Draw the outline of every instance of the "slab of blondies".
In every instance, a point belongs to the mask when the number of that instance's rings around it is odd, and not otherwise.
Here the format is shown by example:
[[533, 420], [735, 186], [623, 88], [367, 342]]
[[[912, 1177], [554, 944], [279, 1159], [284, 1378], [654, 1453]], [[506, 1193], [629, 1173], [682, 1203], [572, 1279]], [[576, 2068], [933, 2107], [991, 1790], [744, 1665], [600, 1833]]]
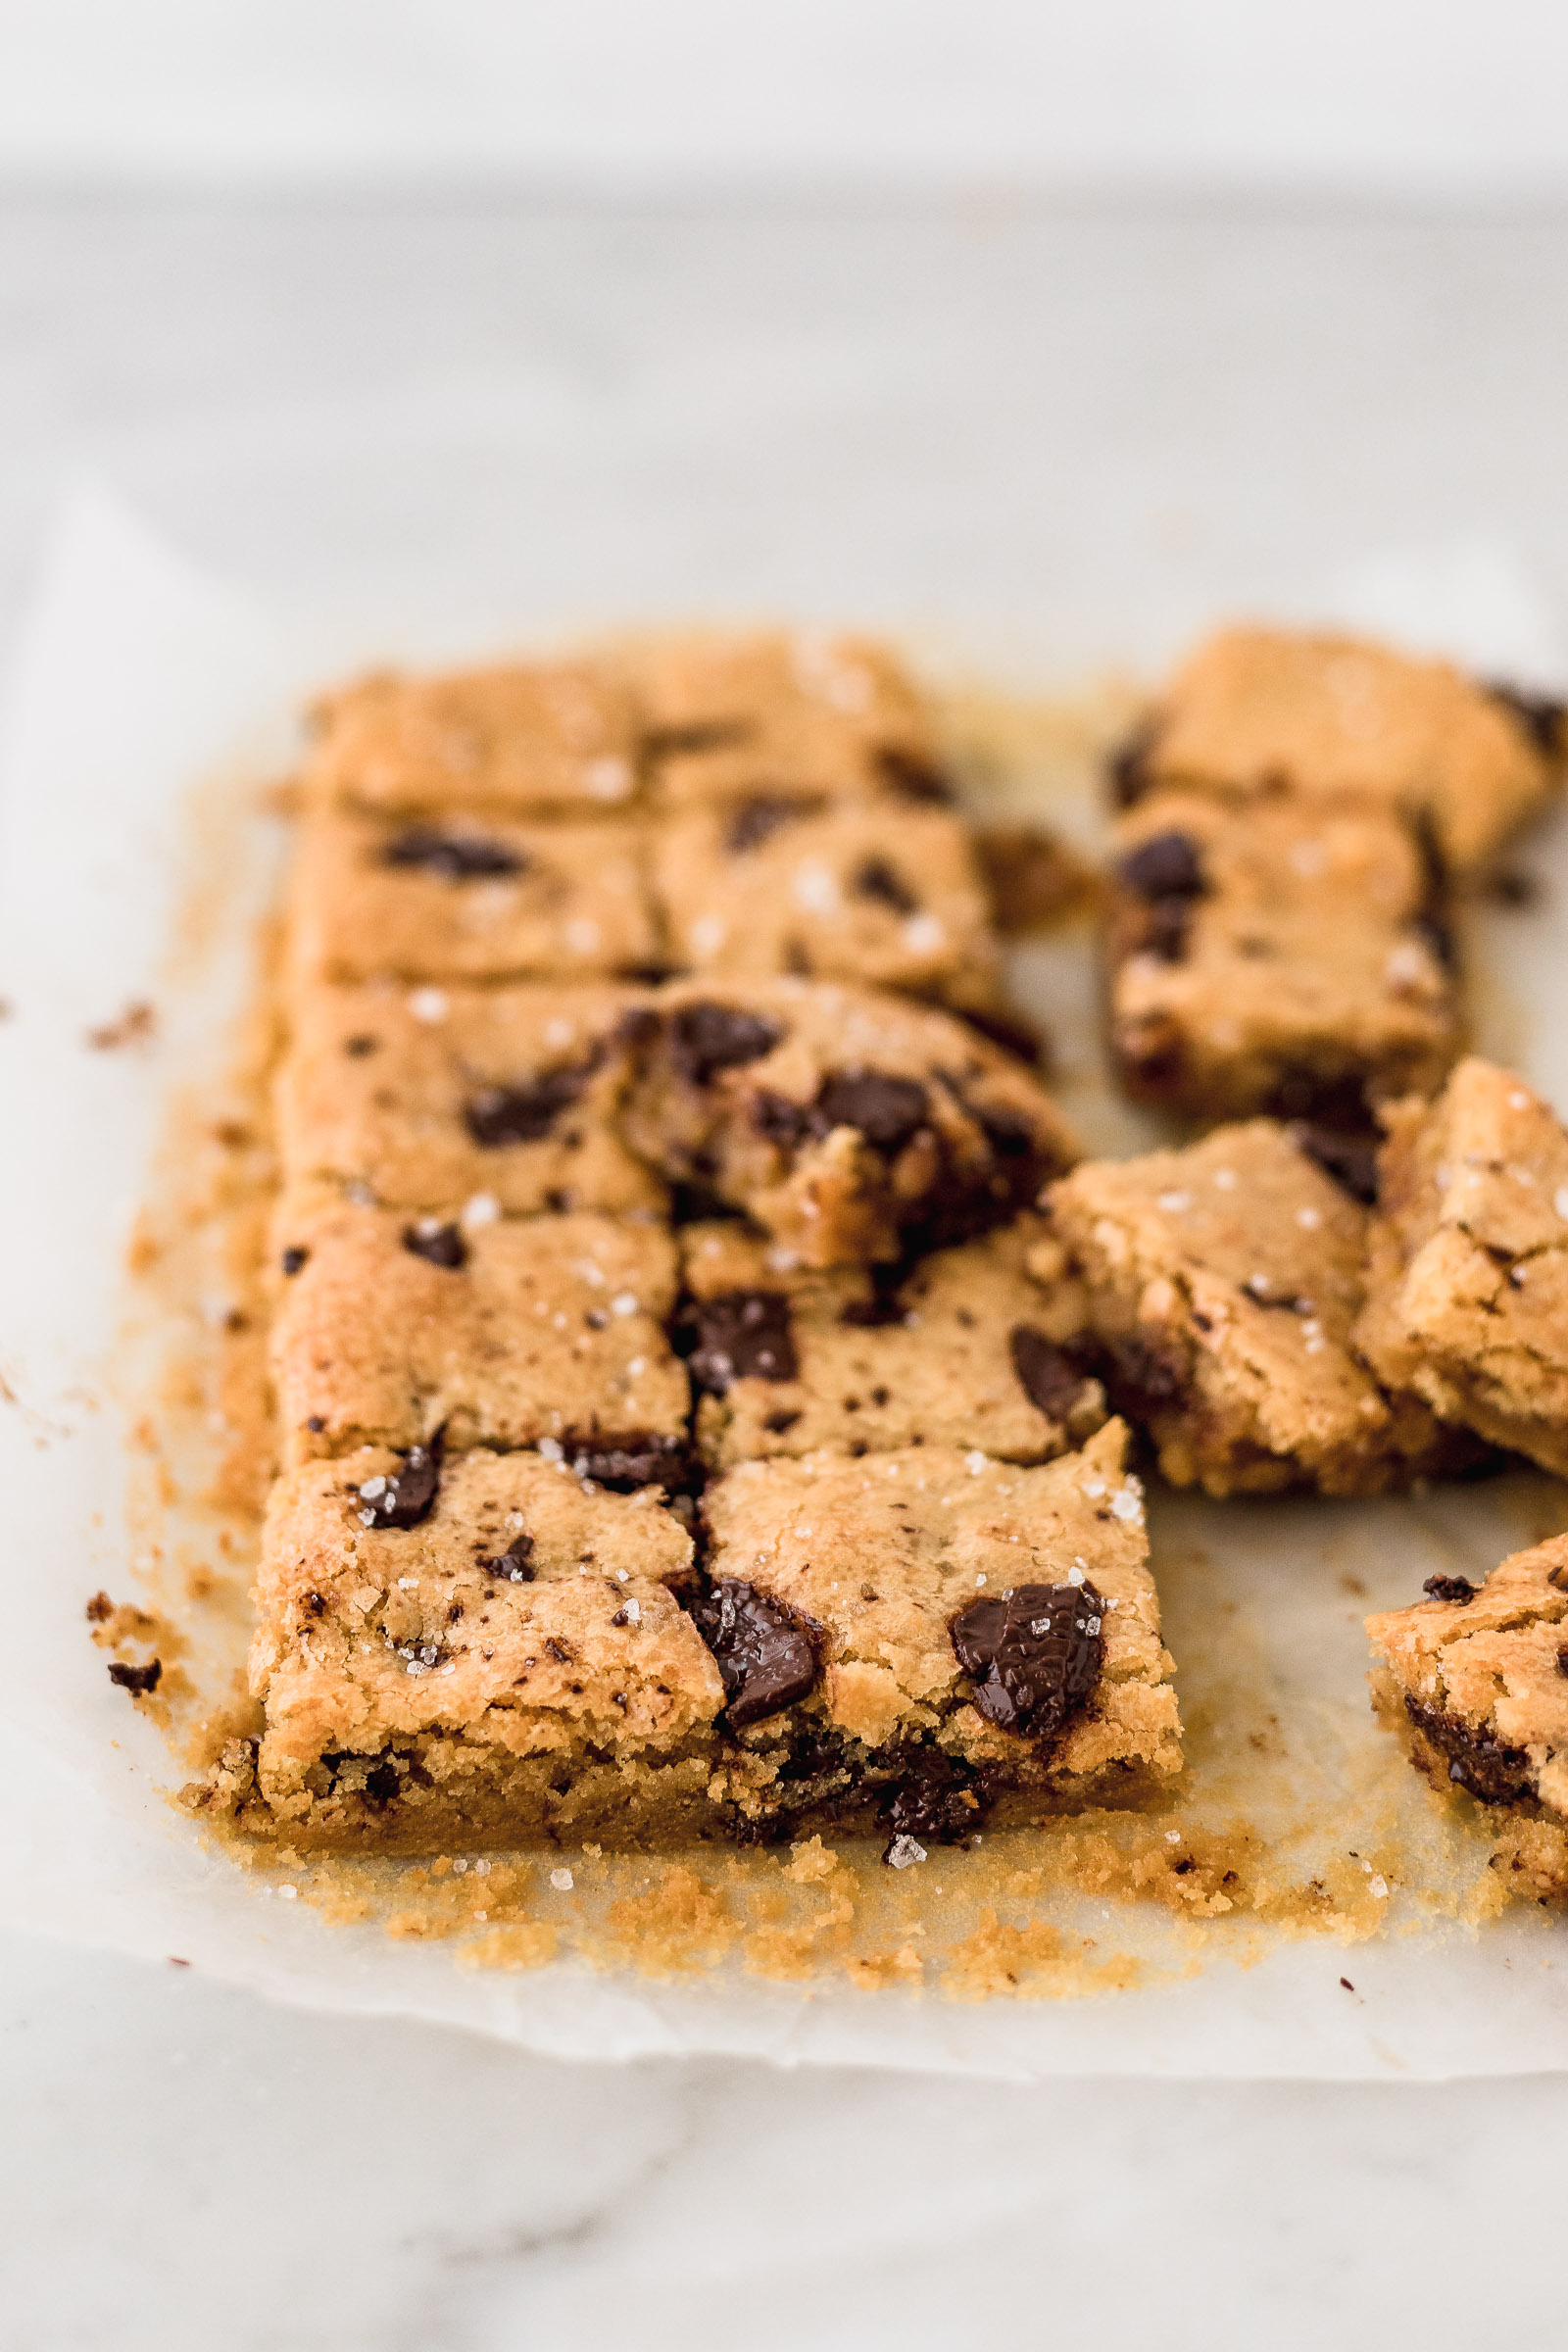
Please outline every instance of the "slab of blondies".
[[1418, 1393], [1442, 1415], [1560, 1474], [1568, 1474], [1568, 1135], [1548, 1105], [1520, 1076], [1472, 1056], [1462, 1061], [1434, 1104], [1409, 1102], [1391, 1107], [1379, 1166], [1379, 1205], [1371, 1226], [1367, 1303], [1356, 1327], [1356, 1344], [1383, 1376]]

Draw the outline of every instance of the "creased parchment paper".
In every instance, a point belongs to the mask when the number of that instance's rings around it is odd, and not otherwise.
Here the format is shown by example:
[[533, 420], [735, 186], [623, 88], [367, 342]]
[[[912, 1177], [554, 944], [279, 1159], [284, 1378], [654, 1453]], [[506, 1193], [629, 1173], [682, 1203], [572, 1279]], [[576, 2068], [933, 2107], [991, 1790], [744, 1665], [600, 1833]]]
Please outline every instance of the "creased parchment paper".
[[[201, 1837], [166, 1794], [184, 1776], [87, 1642], [82, 1602], [97, 1587], [134, 1596], [125, 1441], [138, 1400], [118, 1391], [125, 1241], [174, 1088], [219, 1070], [251, 983], [253, 930], [272, 891], [279, 835], [255, 786], [287, 760], [290, 712], [324, 665], [155, 542], [109, 499], [83, 493], [65, 516], [9, 679], [0, 755], [0, 1066], [6, 1116], [0, 1165], [0, 1457], [8, 1700], [0, 1720], [0, 1904], [16, 1925], [72, 1940], [188, 1963], [285, 2001], [459, 2023], [550, 2053], [603, 2058], [706, 2052], [1005, 2075], [1122, 2073], [1229, 2077], [1414, 2078], [1568, 2068], [1568, 1928], [1520, 1905], [1484, 1918], [1486, 1838], [1442, 1817], [1369, 1719], [1361, 1614], [1412, 1596], [1434, 1567], [1481, 1572], [1505, 1550], [1568, 1521], [1568, 1494], [1529, 1472], [1406, 1502], [1216, 1506], [1184, 1495], [1152, 1497], [1153, 1547], [1194, 1751], [1204, 1756], [1210, 1805], [1256, 1781], [1252, 1827], [1305, 1856], [1315, 1836], [1355, 1899], [1342, 1906], [1349, 1938], [1197, 1932], [1146, 1903], [1059, 1895], [1060, 1930], [1132, 1988], [1078, 1997], [963, 1999], [900, 1978], [778, 1983], [736, 1966], [662, 1982], [575, 1954], [515, 1973], [466, 1965], [461, 1941], [389, 1936], [378, 1919], [338, 1925]], [[1568, 840], [1558, 823], [1528, 850], [1547, 888], [1530, 909], [1478, 914], [1482, 1041], [1567, 1103]], [[1475, 567], [1373, 564], [1345, 589], [1347, 615], [1541, 676], [1557, 639], [1525, 581], [1499, 557]], [[1088, 1084], [1093, 991], [1081, 937], [1023, 951], [1016, 980], [1062, 1037], [1067, 1100], [1094, 1149], [1136, 1149], [1137, 1134]], [[1376, 1830], [1376, 1851], [1330, 1852], [1351, 1818]], [[206, 923], [191, 919], [191, 871], [207, 859]], [[968, 1858], [937, 1855], [923, 1868], [958, 1879]], [[150, 1037], [123, 1015], [142, 1002], [157, 1008]], [[591, 1865], [560, 1905], [592, 1900]]]

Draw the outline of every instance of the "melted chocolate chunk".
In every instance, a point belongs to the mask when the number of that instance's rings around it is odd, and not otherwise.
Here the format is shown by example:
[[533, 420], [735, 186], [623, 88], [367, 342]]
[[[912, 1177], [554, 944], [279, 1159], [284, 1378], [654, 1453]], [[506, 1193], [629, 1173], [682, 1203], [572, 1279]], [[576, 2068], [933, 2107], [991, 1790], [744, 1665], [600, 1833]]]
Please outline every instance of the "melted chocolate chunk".
[[294, 1277], [300, 1272], [308, 1261], [310, 1253], [307, 1248], [299, 1246], [290, 1246], [282, 1250], [280, 1260], [281, 1270], [285, 1277]]
[[959, 1664], [972, 1681], [974, 1703], [981, 1713], [1004, 1730], [1040, 1742], [1054, 1741], [1070, 1716], [1088, 1697], [1101, 1671], [1102, 1601], [1093, 1585], [1025, 1585], [999, 1597], [974, 1600], [951, 1622], [950, 1635]]
[[568, 1437], [563, 1441], [564, 1455], [575, 1474], [613, 1492], [630, 1493], [654, 1484], [662, 1485], [670, 1494], [693, 1491], [700, 1479], [700, 1470], [683, 1439], [656, 1433], [636, 1432], [584, 1438]]
[[117, 1662], [110, 1663], [108, 1667], [109, 1678], [114, 1685], [134, 1695], [149, 1695], [155, 1690], [162, 1677], [162, 1661], [154, 1656], [144, 1665], [139, 1667]]
[[1121, 858], [1115, 872], [1121, 887], [1149, 900], [1187, 899], [1205, 895], [1206, 889], [1200, 849], [1190, 836], [1173, 829], [1152, 836]]
[[1086, 1384], [1083, 1374], [1066, 1351], [1030, 1326], [1016, 1325], [1009, 1334], [1009, 1350], [1015, 1374], [1031, 1401], [1052, 1421], [1065, 1424], [1081, 1397]]
[[447, 1270], [461, 1270], [468, 1258], [468, 1247], [457, 1223], [443, 1223], [433, 1218], [422, 1218], [404, 1230], [402, 1242], [406, 1250], [435, 1266]]
[[1153, 781], [1148, 760], [1157, 739], [1158, 728], [1153, 721], [1144, 721], [1108, 756], [1106, 771], [1114, 805], [1124, 808], [1131, 808], [1148, 792]]
[[875, 763], [885, 783], [902, 798], [917, 805], [951, 807], [957, 797], [951, 779], [932, 764], [895, 747], [885, 746], [876, 750]]
[[871, 1148], [890, 1159], [897, 1156], [928, 1119], [929, 1102], [925, 1088], [915, 1081], [871, 1070], [832, 1073], [819, 1086], [814, 1105], [824, 1133], [842, 1125], [858, 1129]]
[[525, 1532], [518, 1532], [502, 1554], [479, 1558], [478, 1566], [486, 1575], [518, 1584], [534, 1582], [536, 1572], [532, 1564], [534, 1539]]
[[1377, 1144], [1370, 1138], [1342, 1134], [1310, 1122], [1298, 1122], [1292, 1127], [1292, 1138], [1301, 1152], [1355, 1200], [1369, 1206], [1376, 1204], [1378, 1197]]
[[1527, 1750], [1498, 1742], [1465, 1725], [1443, 1708], [1420, 1701], [1412, 1694], [1406, 1694], [1404, 1704], [1410, 1720], [1431, 1744], [1448, 1759], [1448, 1780], [1488, 1805], [1511, 1801], [1534, 1794], [1534, 1785]]
[[740, 1580], [720, 1580], [692, 1610], [693, 1619], [717, 1663], [724, 1685], [729, 1723], [737, 1730], [778, 1712], [809, 1694], [817, 1673], [815, 1650], [809, 1637], [785, 1609]]
[[545, 1140], [562, 1114], [576, 1102], [599, 1062], [597, 1054], [581, 1064], [560, 1066], [519, 1085], [485, 1087], [465, 1105], [465, 1120], [472, 1140], [482, 1149], [498, 1149]]
[[1464, 1604], [1474, 1600], [1476, 1589], [1469, 1580], [1461, 1576], [1435, 1575], [1425, 1580], [1422, 1591], [1431, 1597], [1446, 1602]]
[[760, 1134], [783, 1150], [795, 1150], [816, 1131], [812, 1103], [801, 1103], [767, 1089], [759, 1089], [753, 1101], [752, 1111], [753, 1122]]
[[886, 856], [874, 854], [863, 858], [850, 881], [853, 895], [884, 905], [903, 917], [912, 915], [919, 910], [920, 901]]
[[774, 1020], [714, 1002], [704, 1001], [680, 1008], [670, 1020], [671, 1056], [679, 1073], [693, 1085], [705, 1085], [720, 1070], [741, 1066], [768, 1055], [784, 1036], [783, 1026]]
[[498, 841], [480, 835], [450, 832], [431, 825], [413, 825], [400, 832], [383, 850], [381, 862], [396, 868], [419, 868], [454, 882], [516, 875], [526, 869], [528, 861], [521, 853]]
[[442, 1441], [439, 1433], [428, 1446], [415, 1446], [405, 1455], [402, 1468], [389, 1477], [373, 1477], [358, 1489], [361, 1522], [375, 1531], [412, 1529], [427, 1516], [435, 1502], [440, 1483]]
[[[923, 1845], [956, 1843], [968, 1837], [982, 1826], [984, 1815], [978, 1772], [930, 1743], [908, 1747], [895, 1760], [896, 1782], [881, 1811], [893, 1839], [909, 1837]], [[883, 1860], [889, 1860], [892, 1840]]]
[[731, 815], [724, 837], [725, 851], [732, 856], [744, 855], [760, 847], [776, 833], [809, 811], [802, 803], [778, 795], [759, 794], [742, 802]]
[[1554, 757], [1562, 747], [1565, 705], [1557, 699], [1501, 682], [1488, 682], [1486, 689], [1524, 728], [1538, 748], [1548, 757]]
[[867, 1270], [872, 1284], [872, 1296], [869, 1299], [849, 1301], [840, 1309], [839, 1322], [844, 1325], [866, 1328], [902, 1327], [906, 1321], [908, 1311], [900, 1294], [909, 1268], [902, 1264], [873, 1263]]
[[788, 1382], [800, 1376], [787, 1295], [778, 1292], [738, 1290], [706, 1298], [695, 1305], [695, 1345], [689, 1358], [691, 1377], [699, 1389], [714, 1396], [723, 1396], [735, 1380], [752, 1378]]

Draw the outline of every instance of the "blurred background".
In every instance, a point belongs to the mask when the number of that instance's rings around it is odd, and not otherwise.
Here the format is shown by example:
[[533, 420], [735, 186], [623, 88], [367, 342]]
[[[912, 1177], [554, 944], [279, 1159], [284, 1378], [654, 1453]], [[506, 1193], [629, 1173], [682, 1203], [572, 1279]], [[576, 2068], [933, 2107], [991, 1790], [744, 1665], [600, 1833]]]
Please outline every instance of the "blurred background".
[[[1220, 611], [1412, 612], [1434, 643], [1480, 607], [1544, 676], [1561, 676], [1568, 593], [1568, 14], [1540, 0], [1415, 1], [1063, 0], [0, 0], [0, 661], [15, 634], [63, 498], [84, 479], [114, 492], [176, 548], [321, 645], [323, 665], [375, 650], [453, 648], [606, 616], [780, 609], [878, 620], [1023, 676], [1156, 661]], [[0, 2329], [8, 2346], [571, 2352], [634, 2328], [640, 2345], [924, 2345], [1001, 2328], [1022, 2345], [1460, 2346], [1484, 2328], [1517, 2352], [1561, 2342], [1557, 2242], [1568, 2101], [1555, 2078], [1419, 2087], [950, 2082], [708, 2065], [573, 2069], [433, 2029], [272, 2010], [192, 1974], [0, 1934]]]

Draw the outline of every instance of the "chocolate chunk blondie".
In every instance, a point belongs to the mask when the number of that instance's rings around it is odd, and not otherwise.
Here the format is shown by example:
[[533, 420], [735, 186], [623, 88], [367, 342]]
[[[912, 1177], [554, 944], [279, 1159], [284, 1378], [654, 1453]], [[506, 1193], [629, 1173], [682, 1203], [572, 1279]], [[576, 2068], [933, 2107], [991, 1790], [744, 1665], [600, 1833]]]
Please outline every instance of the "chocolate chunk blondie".
[[1145, 1424], [1157, 1447], [1161, 1471], [1176, 1486], [1199, 1484], [1214, 1495], [1312, 1487], [1331, 1494], [1372, 1494], [1465, 1457], [1463, 1441], [1444, 1431], [1426, 1404], [1396, 1384], [1381, 1388], [1351, 1338], [1364, 1298], [1365, 1208], [1283, 1125], [1259, 1119], [1220, 1129], [1186, 1151], [1161, 1151], [1124, 1163], [1087, 1162], [1047, 1196], [1054, 1235], [1086, 1288], [1088, 1325], [1102, 1347], [1105, 1382], [1113, 1402]]
[[1388, 1133], [1379, 1159], [1379, 1207], [1371, 1226], [1366, 1304], [1356, 1327], [1355, 1342], [1382, 1377], [1417, 1392], [1442, 1416], [1568, 1476], [1568, 1136], [1548, 1105], [1519, 1076], [1473, 1056], [1460, 1063], [1436, 1103], [1402, 1102], [1386, 1113]]
[[1006, 1228], [903, 1267], [811, 1269], [737, 1221], [695, 1224], [680, 1234], [687, 1303], [678, 1339], [699, 1399], [695, 1426], [705, 1458], [720, 1467], [776, 1454], [799, 1455], [828, 1447], [856, 1455], [930, 1443], [975, 1446], [1000, 1459], [1036, 1463], [1085, 1441], [1106, 1418], [1103, 1391], [1073, 1351], [1084, 1336], [1082, 1293], [1063, 1273], [1044, 1285], [1031, 1276], [1026, 1260], [1045, 1236], [1041, 1220], [1027, 1215]]
[[1446, 869], [1459, 876], [1485, 869], [1509, 835], [1545, 804], [1557, 781], [1562, 751], [1561, 714], [1555, 706], [1473, 681], [1446, 662], [1417, 660], [1354, 638], [1246, 627], [1223, 631], [1200, 646], [1174, 676], [1140, 730], [1112, 762], [1112, 786], [1124, 806], [1170, 788], [1250, 804], [1277, 794], [1304, 806], [1360, 805], [1379, 808], [1427, 827]]
[[1370, 1104], [1398, 1094], [1436, 1092], [1460, 1046], [1460, 1020], [1441, 894], [1409, 827], [1377, 808], [1341, 808], [1284, 799], [1239, 809], [1187, 791], [1151, 792], [1118, 826], [1106, 932], [1110, 1039], [1121, 1081], [1134, 1098], [1209, 1122], [1261, 1112], [1370, 1124]]

